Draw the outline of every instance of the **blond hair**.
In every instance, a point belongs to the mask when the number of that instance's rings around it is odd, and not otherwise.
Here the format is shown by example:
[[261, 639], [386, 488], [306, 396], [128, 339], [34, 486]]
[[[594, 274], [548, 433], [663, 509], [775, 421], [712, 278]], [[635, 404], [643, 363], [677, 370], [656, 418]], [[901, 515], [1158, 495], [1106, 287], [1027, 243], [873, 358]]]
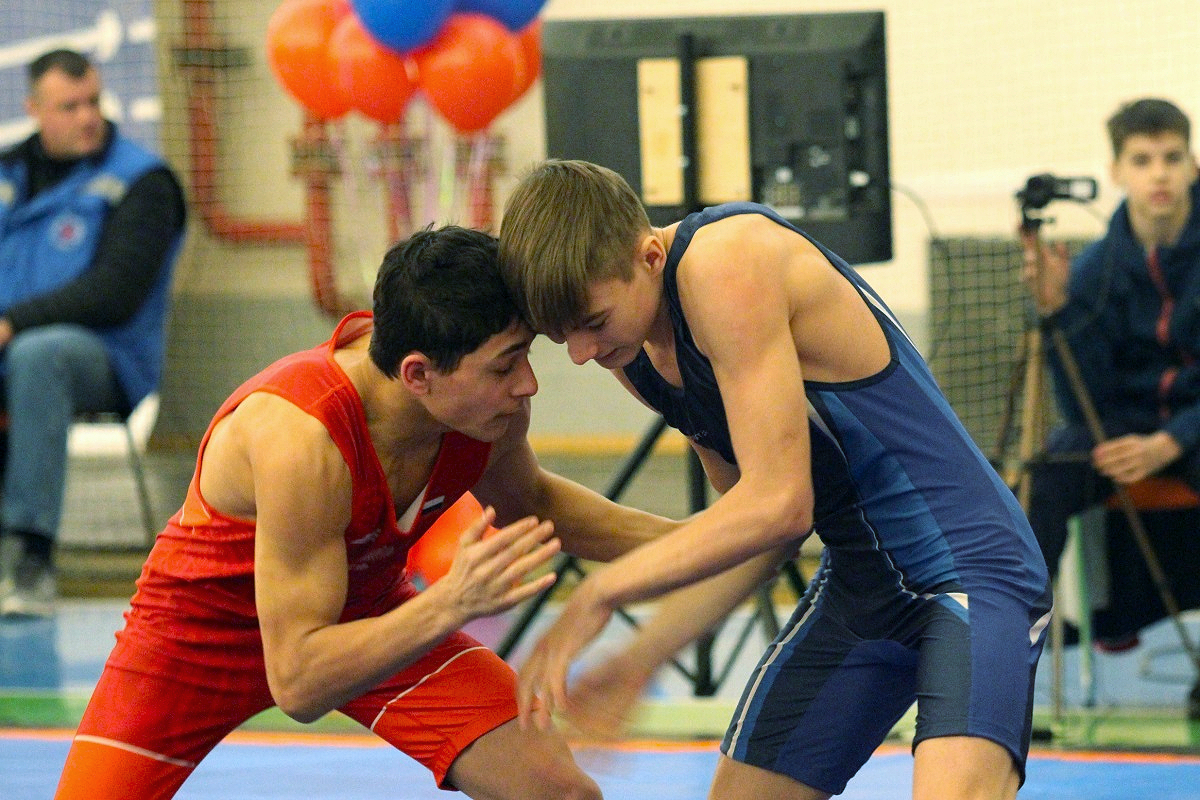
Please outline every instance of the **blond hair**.
[[651, 230], [650, 221], [639, 197], [619, 174], [605, 167], [583, 161], [551, 159], [538, 164], [526, 173], [510, 196], [504, 210], [500, 234], [500, 262], [504, 278], [531, 327], [541, 332], [557, 336], [580, 325], [586, 313], [588, 291], [591, 283], [616, 278], [628, 281], [632, 276], [633, 256], [640, 237]]

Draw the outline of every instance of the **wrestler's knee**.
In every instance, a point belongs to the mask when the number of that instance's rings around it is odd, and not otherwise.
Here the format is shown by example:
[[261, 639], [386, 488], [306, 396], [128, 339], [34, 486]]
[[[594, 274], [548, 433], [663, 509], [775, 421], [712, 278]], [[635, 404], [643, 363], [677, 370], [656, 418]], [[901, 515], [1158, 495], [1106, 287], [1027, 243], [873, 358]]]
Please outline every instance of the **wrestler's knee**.
[[541, 798], [548, 800], [559, 798], [566, 800], [601, 800], [602, 794], [596, 782], [576, 765], [572, 762], [556, 765], [543, 776]]
[[602, 795], [598, 785], [579, 767], [565, 741], [556, 734], [523, 730], [514, 721], [498, 728], [477, 740], [456, 759], [447, 775], [449, 782], [468, 796], [483, 796], [521, 800], [600, 800]]

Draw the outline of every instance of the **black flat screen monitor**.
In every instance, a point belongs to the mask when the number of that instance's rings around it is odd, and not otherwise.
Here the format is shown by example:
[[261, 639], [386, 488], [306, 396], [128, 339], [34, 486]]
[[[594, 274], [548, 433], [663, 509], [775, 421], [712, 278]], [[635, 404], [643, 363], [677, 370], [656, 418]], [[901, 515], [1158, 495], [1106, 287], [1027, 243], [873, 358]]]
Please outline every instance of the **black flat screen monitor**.
[[[741, 198], [765, 203], [853, 264], [881, 262], [893, 258], [889, 177], [885, 29], [883, 12], [601, 20], [546, 20], [543, 25], [542, 53], [548, 157], [591, 160], [619, 172], [643, 197], [639, 107], [639, 61], [677, 58], [682, 65], [731, 55], [745, 61], [750, 196]], [[654, 225], [666, 225], [708, 203], [702, 196], [690, 201], [675, 204], [646, 203]], [[687, 94], [688, 72], [684, 71], [683, 100], [693, 99]]]

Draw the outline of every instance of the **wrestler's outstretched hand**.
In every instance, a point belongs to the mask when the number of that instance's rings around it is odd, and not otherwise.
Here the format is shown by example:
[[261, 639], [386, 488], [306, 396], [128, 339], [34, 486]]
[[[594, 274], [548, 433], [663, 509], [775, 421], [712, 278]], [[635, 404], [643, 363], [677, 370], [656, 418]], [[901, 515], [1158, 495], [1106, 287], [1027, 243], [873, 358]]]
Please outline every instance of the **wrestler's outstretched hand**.
[[565, 717], [569, 726], [583, 738], [605, 741], [613, 741], [624, 737], [653, 675], [653, 669], [648, 669], [628, 652], [622, 652], [605, 659], [592, 667], [570, 684], [568, 691]]
[[560, 615], [534, 646], [528, 658], [519, 670], [518, 685], [518, 701], [521, 724], [546, 729], [552, 727], [552, 718], [555, 713], [568, 711], [567, 675], [570, 665], [584, 647], [602, 631], [612, 614], [612, 609], [602, 602], [598, 593], [593, 590], [593, 578], [588, 578], [575, 588]]
[[495, 510], [488, 506], [479, 518], [465, 529], [459, 540], [454, 559], [447, 573], [430, 588], [443, 593], [464, 622], [500, 613], [549, 588], [556, 580], [555, 574], [550, 572], [530, 578], [528, 574], [546, 564], [560, 551], [560, 541], [553, 537], [553, 522], [526, 517], [484, 537], [495, 517]]

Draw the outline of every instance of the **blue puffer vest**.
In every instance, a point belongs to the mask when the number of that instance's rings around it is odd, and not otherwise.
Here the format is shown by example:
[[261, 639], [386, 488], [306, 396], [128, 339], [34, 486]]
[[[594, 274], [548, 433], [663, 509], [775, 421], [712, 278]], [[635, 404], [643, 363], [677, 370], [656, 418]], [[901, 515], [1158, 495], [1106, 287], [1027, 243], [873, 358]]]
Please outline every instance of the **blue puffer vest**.
[[[102, 160], [82, 159], [64, 180], [24, 203], [18, 202], [26, 193], [26, 166], [19, 160], [0, 161], [0, 314], [16, 303], [64, 285], [86, 270], [92, 263], [107, 216], [138, 178], [165, 165], [161, 158], [116, 132]], [[131, 408], [157, 387], [161, 378], [165, 344], [165, 320], [168, 309], [171, 274], [183, 238], [182, 231], [169, 252], [147, 299], [129, 320], [118, 326], [98, 329]]]

